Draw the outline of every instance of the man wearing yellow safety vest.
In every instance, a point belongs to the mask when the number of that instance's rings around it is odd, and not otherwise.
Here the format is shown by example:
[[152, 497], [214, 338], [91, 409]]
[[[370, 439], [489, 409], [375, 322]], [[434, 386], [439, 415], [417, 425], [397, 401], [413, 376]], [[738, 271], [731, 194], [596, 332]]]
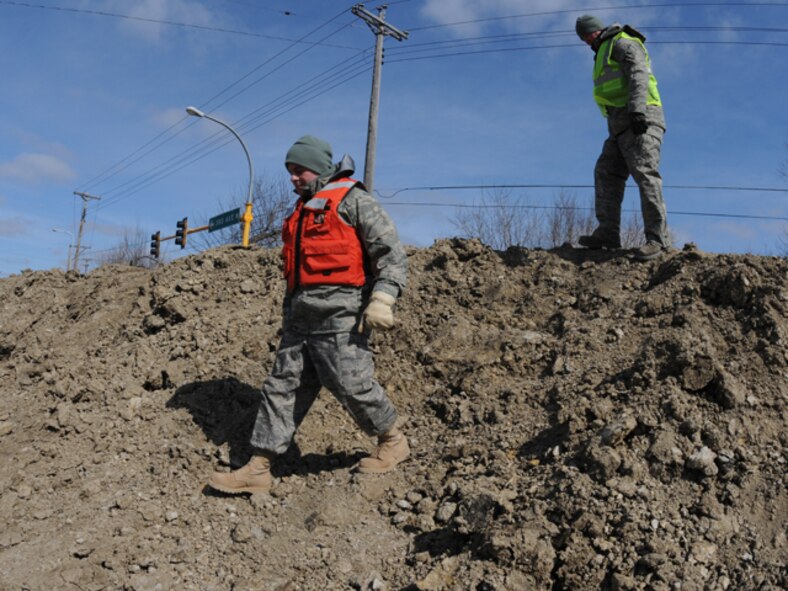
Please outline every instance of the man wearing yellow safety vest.
[[666, 126], [661, 101], [642, 34], [628, 25], [613, 24], [606, 27], [595, 16], [583, 15], [576, 20], [576, 33], [595, 51], [594, 77], [594, 98], [607, 122], [609, 133], [595, 167], [595, 209], [598, 225], [593, 234], [579, 237], [580, 245], [590, 248], [620, 248], [620, 229], [621, 209], [627, 177], [631, 174], [639, 188], [646, 243], [635, 251], [636, 259], [647, 260], [657, 258], [670, 246], [659, 166], [661, 145]]
[[251, 440], [254, 455], [246, 465], [232, 472], [214, 472], [208, 485], [228, 494], [266, 492], [272, 487], [271, 461], [288, 449], [301, 422], [323, 386], [335, 396], [364, 433], [377, 437], [378, 447], [372, 455], [359, 460], [359, 473], [384, 473], [392, 470], [410, 454], [406, 437], [396, 426], [398, 414], [382, 386], [375, 380], [373, 358], [367, 342], [370, 331], [390, 329], [394, 324], [393, 306], [407, 282], [407, 257], [392, 220], [358, 180], [353, 180], [354, 164], [349, 155], [332, 165], [332, 147], [325, 141], [307, 134], [294, 143], [285, 156], [285, 164], [298, 197], [292, 214], [284, 221], [282, 258], [286, 289], [283, 308], [282, 335], [274, 365], [262, 388], [262, 395]]

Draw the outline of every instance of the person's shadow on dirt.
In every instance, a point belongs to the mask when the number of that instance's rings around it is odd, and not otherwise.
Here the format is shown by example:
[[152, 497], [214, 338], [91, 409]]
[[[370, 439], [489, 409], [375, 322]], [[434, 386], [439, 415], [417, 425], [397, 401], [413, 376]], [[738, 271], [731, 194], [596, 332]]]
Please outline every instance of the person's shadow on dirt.
[[[193, 420], [203, 431], [208, 439], [217, 446], [228, 444], [230, 464], [234, 470], [248, 462], [253, 450], [249, 442], [254, 425], [261, 394], [259, 388], [240, 381], [235, 378], [227, 378], [186, 384], [178, 388], [167, 403], [167, 408], [184, 408], [188, 410]], [[313, 474], [351, 467], [365, 454], [340, 452], [321, 454], [310, 453], [303, 455], [294, 441], [287, 452], [278, 457], [272, 468], [272, 474], [276, 477]]]
[[167, 403], [167, 408], [184, 408], [188, 410], [193, 420], [203, 431], [208, 439], [217, 446], [228, 444], [231, 465], [242, 465], [251, 455], [252, 450], [249, 444], [249, 438], [253, 428], [260, 397], [259, 389], [233, 378], [206, 381], [188, 383], [178, 388]]

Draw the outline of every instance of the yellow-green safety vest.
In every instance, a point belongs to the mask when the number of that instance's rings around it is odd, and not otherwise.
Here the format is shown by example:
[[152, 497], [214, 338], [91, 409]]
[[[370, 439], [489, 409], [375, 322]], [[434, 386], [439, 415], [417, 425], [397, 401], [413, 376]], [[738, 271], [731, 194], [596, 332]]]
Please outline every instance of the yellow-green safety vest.
[[627, 105], [630, 95], [628, 83], [618, 63], [612, 59], [612, 52], [615, 42], [621, 37], [639, 42], [643, 48], [649, 73], [648, 94], [647, 104], [661, 106], [661, 100], [658, 92], [656, 79], [651, 71], [651, 66], [648, 53], [642, 40], [623, 31], [616, 35], [604, 41], [597, 51], [594, 70], [594, 99], [602, 112], [603, 116], [607, 117], [607, 106], [622, 107]]

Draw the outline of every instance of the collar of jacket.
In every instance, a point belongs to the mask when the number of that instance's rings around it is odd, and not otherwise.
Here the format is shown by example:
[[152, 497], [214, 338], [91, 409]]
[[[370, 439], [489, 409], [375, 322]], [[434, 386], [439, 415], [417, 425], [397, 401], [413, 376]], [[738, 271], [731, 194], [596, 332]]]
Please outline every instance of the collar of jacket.
[[614, 23], [602, 30], [601, 34], [595, 39], [592, 45], [592, 50], [593, 48], [595, 54], [598, 52], [599, 48], [603, 42], [612, 37], [613, 37], [623, 30], [623, 28], [619, 23]]
[[328, 183], [338, 178], [350, 177], [355, 171], [355, 163], [352, 157], [345, 153], [340, 161], [336, 164], [324, 175], [316, 179], [307, 185], [307, 194], [301, 197], [305, 201], [317, 194]]

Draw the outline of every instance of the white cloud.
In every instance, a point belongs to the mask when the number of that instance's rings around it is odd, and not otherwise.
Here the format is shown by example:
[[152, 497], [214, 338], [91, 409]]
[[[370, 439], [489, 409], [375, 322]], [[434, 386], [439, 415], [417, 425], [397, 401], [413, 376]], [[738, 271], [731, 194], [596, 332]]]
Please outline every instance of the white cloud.
[[45, 139], [34, 132], [27, 129], [13, 129], [9, 132], [13, 137], [17, 138], [21, 145], [27, 149], [37, 152], [52, 154], [61, 159], [68, 159], [72, 157], [72, 152], [61, 143]]
[[70, 166], [62, 160], [53, 156], [45, 154], [22, 153], [9, 162], [0, 163], [0, 178], [6, 178], [21, 181], [27, 183], [60, 182], [70, 181], [76, 178], [76, 174]]
[[11, 237], [23, 235], [29, 233], [30, 229], [33, 225], [31, 222], [19, 216], [11, 218], [0, 218], [0, 236], [5, 237]]
[[623, 6], [601, 6], [596, 8], [579, 0], [484, 0], [426, 0], [421, 10], [421, 17], [438, 25], [447, 25], [455, 23], [465, 23], [445, 27], [444, 31], [446, 35], [462, 37], [480, 34], [488, 34], [494, 30], [521, 33], [539, 31], [573, 31], [576, 18], [583, 14], [591, 14], [598, 17], [605, 24], [628, 23], [637, 28], [652, 25], [675, 25], [682, 24], [680, 12], [677, 8], [666, 7], [650, 10], [636, 4]]
[[146, 235], [139, 225], [133, 228], [127, 224], [119, 224], [112, 222], [96, 222], [91, 224], [91, 231], [97, 234], [113, 238], [118, 238], [126, 236], [133, 236], [136, 234]]
[[[453, 23], [466, 23], [461, 25], [446, 28], [448, 34], [462, 36], [481, 33], [494, 27], [517, 31], [544, 30], [551, 27], [566, 26], [582, 13], [583, 7], [578, 8], [576, 13], [565, 14], [561, 11], [572, 10], [577, 3], [573, 0], [535, 0], [527, 2], [520, 0], [486, 0], [482, 2], [475, 0], [426, 0], [421, 12], [422, 17], [441, 25]], [[555, 13], [547, 15], [541, 13]]]
[[125, 0], [108, 0], [105, 4], [107, 10], [119, 14], [123, 14], [133, 18], [124, 20], [122, 26], [149, 41], [157, 41], [171, 25], [156, 21], [168, 21], [203, 26], [216, 26], [216, 18], [209, 9], [203, 6], [200, 2], [189, 0], [142, 0], [132, 4]]
[[152, 116], [153, 121], [159, 126], [164, 129], [168, 129], [169, 128], [183, 119], [187, 116], [184, 108], [170, 108], [165, 110], [155, 112]]

